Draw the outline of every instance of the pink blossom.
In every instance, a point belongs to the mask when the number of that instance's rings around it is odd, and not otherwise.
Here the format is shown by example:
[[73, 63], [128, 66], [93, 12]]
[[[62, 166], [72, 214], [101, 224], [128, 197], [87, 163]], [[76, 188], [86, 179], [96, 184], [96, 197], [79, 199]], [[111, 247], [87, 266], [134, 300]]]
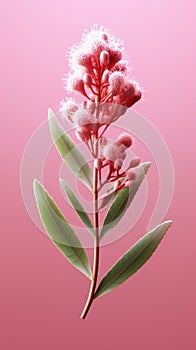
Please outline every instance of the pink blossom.
[[[82, 35], [81, 43], [72, 47], [69, 53], [69, 59], [70, 71], [66, 81], [67, 89], [71, 92], [75, 91], [83, 95], [85, 99], [81, 104], [81, 108], [71, 107], [70, 111], [65, 111], [65, 106], [61, 108], [60, 112], [66, 114], [68, 120], [74, 123], [77, 128], [77, 134], [81, 138], [86, 139], [86, 128], [82, 132], [78, 129], [85, 125], [88, 127], [90, 136], [99, 133], [99, 127], [112, 123], [125, 114], [126, 110], [141, 98], [141, 90], [138, 84], [128, 78], [128, 65], [124, 51], [123, 45], [121, 41], [113, 35], [111, 31], [101, 26], [95, 25], [89, 30]], [[113, 155], [119, 152], [114, 144], [112, 150], [108, 144], [104, 152], [109, 152], [108, 159], [125, 159], [126, 156], [125, 151], [122, 151], [122, 146], [130, 147], [132, 142], [129, 135], [125, 137], [119, 136], [118, 141], [121, 145], [121, 156]], [[96, 113], [96, 109], [99, 104], [99, 113]]]
[[122, 144], [127, 148], [129, 148], [132, 144], [132, 137], [127, 133], [121, 133], [123, 134], [119, 135], [116, 142]]
[[123, 145], [112, 143], [108, 143], [103, 147], [102, 152], [103, 156], [108, 160], [114, 162], [118, 159], [120, 159], [124, 160], [126, 156]]
[[109, 55], [108, 51], [104, 50], [100, 53], [100, 62], [102, 66], [107, 67], [109, 63]]
[[78, 50], [77, 52], [76, 50], [75, 59], [76, 63], [87, 68], [87, 69], [90, 68], [91, 64], [91, 58], [92, 56], [90, 52], [87, 52]]
[[59, 110], [62, 117], [62, 118], [66, 118], [69, 120], [67, 121], [73, 122], [73, 115], [77, 110], [79, 106], [71, 99], [66, 100], [68, 101], [63, 101], [61, 104], [61, 106]]
[[134, 168], [138, 166], [140, 162], [140, 158], [136, 157], [137, 158], [132, 159], [130, 163], [129, 168]]
[[126, 175], [127, 180], [135, 180], [136, 176], [135, 172], [131, 171], [128, 171]]
[[81, 93], [83, 95], [87, 97], [84, 86], [84, 82], [82, 78], [79, 76], [75, 75], [71, 75], [68, 80], [68, 84], [67, 85], [70, 90], [74, 90]]
[[102, 76], [102, 83], [108, 83], [110, 74], [110, 71], [109, 70], [105, 70]]
[[117, 63], [116, 63], [114, 67], [116, 71], [120, 71], [120, 72], [124, 73], [128, 71], [127, 61], [123, 60], [121, 60]]
[[119, 170], [120, 170], [123, 164], [123, 159], [121, 158], [119, 158], [115, 160], [114, 165], [114, 169]]
[[78, 127], [81, 126], [92, 124], [93, 118], [91, 113], [86, 109], [79, 108], [74, 114], [72, 118], [74, 125]]
[[109, 77], [110, 90], [113, 96], [118, 95], [122, 86], [123, 86], [124, 80], [123, 74], [119, 72], [115, 71], [117, 72], [113, 72]]
[[122, 56], [122, 50], [119, 48], [113, 48], [109, 50], [111, 51], [109, 53], [110, 61], [109, 59], [110, 63], [110, 68], [112, 68], [117, 62], [121, 60]]
[[90, 74], [88, 73], [87, 72], [84, 76], [84, 80], [83, 78], [84, 84], [86, 84], [89, 88], [92, 84], [92, 78]]

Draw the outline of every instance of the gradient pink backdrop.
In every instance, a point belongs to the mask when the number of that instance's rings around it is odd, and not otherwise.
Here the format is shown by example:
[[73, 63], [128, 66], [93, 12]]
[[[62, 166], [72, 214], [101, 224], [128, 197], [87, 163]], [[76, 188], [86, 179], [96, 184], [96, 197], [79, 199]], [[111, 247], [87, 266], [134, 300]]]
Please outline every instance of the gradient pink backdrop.
[[[196, 240], [195, 231], [195, 151], [196, 145], [195, 124], [195, 64], [196, 60], [195, 41], [195, 1], [175, 0], [158, 1], [154, 0], [89, 1], [35, 0], [1, 1], [0, 21], [2, 34], [0, 43], [1, 47], [1, 166], [1, 231], [0, 260], [1, 278], [0, 301], [0, 348], [4, 350], [79, 349], [105, 349], [192, 350], [196, 349], [195, 318], [195, 296], [196, 292], [195, 271]], [[32, 223], [23, 205], [19, 185], [20, 163], [25, 146], [34, 131], [46, 117], [48, 106], [56, 109], [64, 94], [62, 87], [62, 78], [67, 69], [66, 48], [79, 40], [82, 30], [95, 22], [111, 27], [125, 42], [127, 53], [131, 58], [134, 68], [134, 73], [145, 88], [145, 100], [135, 108], [144, 115], [159, 129], [167, 143], [173, 158], [176, 177], [176, 185], [172, 204], [166, 219], [173, 218], [174, 224], [150, 262], [127, 283], [112, 293], [96, 301], [88, 318], [85, 322], [79, 319], [88, 287], [88, 281], [74, 269]], [[130, 245], [131, 237], [129, 233], [121, 240], [102, 249], [102, 271], [106, 271], [111, 265]], [[150, 211], [148, 210], [132, 232], [136, 234], [144, 232], [148, 221]], [[151, 177], [149, 172], [149, 183], [153, 185], [153, 169]]]

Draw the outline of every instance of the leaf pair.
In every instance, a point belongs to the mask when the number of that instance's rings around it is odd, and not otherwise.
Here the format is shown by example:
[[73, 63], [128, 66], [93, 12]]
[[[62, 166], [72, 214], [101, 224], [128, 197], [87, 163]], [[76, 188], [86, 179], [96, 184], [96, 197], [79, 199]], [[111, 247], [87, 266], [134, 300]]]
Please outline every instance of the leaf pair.
[[[34, 180], [34, 191], [39, 212], [45, 228], [53, 242], [57, 247], [70, 261], [75, 267], [91, 279], [92, 275], [90, 264], [85, 251], [70, 225], [65, 219], [53, 200], [37, 180]], [[164, 236], [171, 224], [171, 221], [166, 221], [144, 236], [133, 246], [119, 260], [105, 276], [100, 283], [95, 294], [95, 298], [99, 297], [111, 291], [124, 282], [142, 267], [151, 256]]]

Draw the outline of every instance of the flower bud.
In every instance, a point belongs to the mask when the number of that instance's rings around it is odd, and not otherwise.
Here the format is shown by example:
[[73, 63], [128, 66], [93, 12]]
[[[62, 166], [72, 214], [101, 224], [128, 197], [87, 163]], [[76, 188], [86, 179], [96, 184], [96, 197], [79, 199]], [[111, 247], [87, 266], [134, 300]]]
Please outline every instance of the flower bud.
[[121, 60], [122, 56], [122, 51], [119, 49], [111, 49], [110, 52], [110, 65], [111, 67], [119, 61]]
[[85, 73], [83, 80], [85, 85], [86, 84], [89, 88], [92, 84], [92, 78], [90, 74], [88, 73], [86, 75]]
[[74, 101], [70, 100], [67, 101], [62, 103], [59, 112], [60, 110], [60, 113], [62, 117], [63, 118], [67, 118], [68, 120], [68, 121], [73, 123], [73, 114], [78, 110], [78, 106]]
[[109, 77], [110, 91], [112, 92], [113, 96], [118, 95], [119, 92], [122, 86], [124, 81], [124, 77], [123, 77], [122, 73], [118, 72], [113, 72]]
[[142, 94], [140, 89], [137, 83], [133, 81], [127, 81], [122, 88], [120, 96], [120, 103], [122, 103], [128, 108], [129, 108], [141, 98]]
[[132, 140], [131, 136], [127, 133], [122, 133], [122, 134], [118, 136], [117, 141], [117, 143], [123, 144], [126, 148], [129, 148], [132, 144]]
[[109, 63], [109, 53], [105, 50], [103, 50], [100, 54], [100, 62], [102, 66], [106, 67]]
[[91, 64], [91, 55], [92, 54], [81, 51], [79, 51], [79, 52], [76, 58], [76, 61], [78, 64], [87, 68], [89, 68]]
[[122, 86], [121, 99], [123, 101], [127, 99], [127, 98], [134, 95], [136, 91], [136, 89], [135, 85], [133, 81], [125, 81], [123, 88]]
[[130, 180], [134, 181], [136, 177], [136, 176], [135, 172], [132, 171], [128, 171], [126, 174], [127, 181], [128, 180]]
[[102, 83], [108, 83], [110, 74], [109, 70], [105, 70], [102, 76]]
[[85, 96], [87, 96], [84, 88], [84, 83], [83, 79], [78, 76], [74, 75], [72, 75], [68, 80], [68, 84], [71, 90], [74, 90], [79, 92]]
[[126, 153], [125, 152], [121, 152], [119, 155], [119, 156], [123, 161], [126, 157]]
[[140, 162], [140, 158], [137, 157], [137, 158], [132, 159], [130, 163], [129, 168], [134, 168], [138, 166]]
[[108, 160], [113, 162], [118, 158], [117, 147], [115, 147], [113, 143], [108, 143], [103, 147], [102, 152], [103, 156]]
[[92, 121], [91, 122], [92, 117], [90, 113], [89, 113], [87, 109], [83, 109], [81, 108], [79, 109], [74, 113], [73, 118], [73, 122], [76, 127], [88, 126], [91, 125]]
[[[120, 159], [125, 160], [126, 157], [126, 153], [125, 153], [123, 148], [121, 147], [120, 146], [119, 158], [122, 158]], [[124, 147], [124, 146], [123, 145], [123, 147]]]
[[115, 68], [116, 71], [120, 71], [120, 72], [124, 73], [128, 70], [127, 66], [127, 62], [123, 60], [120, 60], [120, 61], [116, 63], [114, 68]]
[[131, 96], [127, 98], [125, 102], [125, 106], [129, 108], [139, 100], [140, 100], [142, 95], [141, 91], [139, 91], [133, 96]]
[[116, 159], [114, 163], [114, 169], [116, 170], [120, 170], [123, 164], [123, 162], [122, 158], [118, 158], [120, 159]]

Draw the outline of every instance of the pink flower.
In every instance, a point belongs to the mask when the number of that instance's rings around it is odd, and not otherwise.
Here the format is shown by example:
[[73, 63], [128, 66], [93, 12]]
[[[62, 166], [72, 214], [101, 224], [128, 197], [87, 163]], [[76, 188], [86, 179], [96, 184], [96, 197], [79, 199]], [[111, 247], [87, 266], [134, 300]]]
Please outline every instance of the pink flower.
[[129, 168], [134, 168], [138, 166], [140, 162], [140, 158], [136, 157], [137, 158], [132, 159], [130, 163]]
[[87, 109], [79, 108], [74, 114], [72, 118], [73, 122], [76, 127], [80, 127], [86, 125], [91, 125], [93, 121], [93, 119], [92, 115]]
[[[95, 25], [89, 30], [82, 35], [81, 43], [72, 47], [69, 53], [69, 59], [70, 71], [66, 83], [67, 89], [71, 92], [78, 92], [83, 95], [85, 99], [81, 104], [83, 113], [79, 107], [79, 111], [72, 109], [66, 112], [63, 106], [60, 111], [67, 115], [68, 120], [74, 123], [77, 128], [87, 124], [89, 129], [91, 126], [91, 135], [98, 132], [100, 127], [114, 122], [120, 117], [125, 114], [126, 110], [129, 108], [141, 98], [141, 90], [138, 84], [128, 78], [128, 65], [123, 47], [122, 42], [117, 38], [107, 29], [101, 26]], [[119, 142], [127, 147], [132, 142], [126, 138]], [[99, 103], [99, 113], [96, 115], [96, 107]], [[81, 135], [81, 129], [78, 133]], [[126, 156], [124, 154], [121, 158]]]
[[71, 75], [68, 80], [68, 84], [67, 85], [68, 87], [71, 91], [74, 90], [78, 92], [79, 92], [86, 97], [87, 97], [87, 95], [85, 91], [84, 84], [84, 83], [83, 79], [79, 76], [75, 75]]
[[110, 161], [114, 162], [118, 159], [120, 159], [124, 160], [126, 156], [125, 151], [125, 149], [123, 145], [119, 144], [111, 143], [107, 143], [102, 149], [102, 154], [104, 157], [106, 159]]
[[113, 96], [114, 96], [118, 95], [122, 86], [123, 86], [124, 80], [123, 74], [120, 72], [116, 72], [118, 71], [114, 72], [109, 76], [109, 78], [110, 90]]
[[132, 140], [131, 136], [127, 133], [122, 133], [122, 134], [118, 136], [116, 143], [122, 144], [127, 148], [129, 148], [132, 144]]
[[66, 100], [68, 101], [63, 101], [61, 104], [61, 106], [59, 110], [62, 117], [62, 118], [66, 118], [69, 120], [67, 121], [73, 122], [73, 115], [77, 110], [79, 106], [71, 99]]
[[135, 180], [136, 176], [136, 174], [132, 171], [128, 171], [126, 175], [127, 180], [131, 181]]
[[109, 63], [109, 55], [108, 51], [104, 50], [100, 53], [100, 63], [103, 67], [107, 67]]

